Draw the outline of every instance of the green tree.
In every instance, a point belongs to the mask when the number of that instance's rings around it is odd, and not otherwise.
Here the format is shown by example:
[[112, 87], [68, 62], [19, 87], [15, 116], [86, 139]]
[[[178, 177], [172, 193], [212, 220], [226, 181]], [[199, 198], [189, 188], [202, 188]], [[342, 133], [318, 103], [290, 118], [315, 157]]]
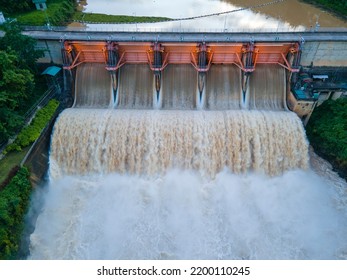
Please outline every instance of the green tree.
[[43, 56], [44, 54], [43, 50], [37, 50], [36, 47], [37, 41], [33, 38], [21, 34], [21, 28], [16, 24], [6, 24], [4, 27], [4, 31], [6, 32], [4, 37], [0, 38], [0, 50], [9, 51], [11, 50], [14, 51], [17, 57], [17, 66], [21, 68], [25, 68], [30, 69], [34, 71], [36, 68], [36, 63], [37, 59]]
[[22, 117], [18, 114], [18, 110], [29, 98], [34, 86], [34, 76], [28, 69], [24, 69], [17, 67], [18, 63], [18, 58], [14, 51], [6, 52], [0, 50], [0, 142], [5, 141], [15, 133], [18, 128], [22, 125], [23, 121]]
[[347, 1], [345, 0], [304, 0], [302, 1], [317, 5], [323, 8], [334, 12], [344, 18], [346, 18], [347, 14]]
[[15, 134], [17, 130], [23, 125], [23, 119], [19, 113], [20, 109], [24, 107], [32, 94], [34, 86], [34, 77], [33, 73], [35, 73], [37, 59], [43, 55], [43, 51], [35, 49], [36, 44], [36, 40], [27, 36], [22, 35], [19, 26], [15, 24], [7, 24], [3, 27], [6, 33], [4, 37], [0, 38], [0, 143], [4, 142], [10, 137]]
[[325, 101], [322, 105], [315, 109], [306, 128], [308, 138], [311, 144], [314, 148], [316, 152], [327, 159], [332, 162], [337, 171], [339, 171], [341, 175], [347, 178], [347, 98], [341, 98], [336, 100], [331, 100]]
[[0, 191], [0, 260], [7, 259], [16, 259], [18, 255], [18, 251], [20, 246], [20, 242], [24, 226], [24, 216], [27, 211], [30, 199], [31, 191], [32, 187], [29, 178], [29, 171], [25, 168], [20, 168], [16, 175], [12, 179], [8, 185], [4, 189]]
[[15, 134], [15, 133], [23, 124], [23, 118], [15, 112], [5, 107], [0, 107], [0, 143], [6, 142], [9, 138], [10, 137]]
[[4, 0], [0, 0], [0, 10], [6, 13], [10, 14], [23, 12], [28, 11], [34, 8], [35, 7], [32, 2], [32, 0], [18, 0], [12, 1]]

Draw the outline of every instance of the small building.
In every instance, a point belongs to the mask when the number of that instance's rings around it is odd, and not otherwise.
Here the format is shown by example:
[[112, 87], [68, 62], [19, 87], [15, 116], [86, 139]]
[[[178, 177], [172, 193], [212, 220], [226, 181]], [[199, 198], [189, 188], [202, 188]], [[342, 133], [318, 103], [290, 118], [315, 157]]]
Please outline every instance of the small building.
[[32, 0], [32, 2], [36, 5], [36, 9], [39, 10], [45, 10], [47, 9], [46, 0]]
[[60, 67], [55, 66], [51, 66], [47, 68], [41, 73], [41, 75], [45, 75], [48, 87], [55, 87], [56, 90], [60, 93], [61, 93], [61, 87], [59, 81], [59, 77], [58, 75], [61, 69]]
[[291, 90], [287, 96], [287, 102], [289, 109], [295, 112], [303, 121], [305, 126], [306, 125], [314, 109], [319, 106], [325, 101], [331, 99], [333, 100], [347, 96], [347, 85], [346, 81], [347, 69], [339, 69], [339, 74], [336, 68], [329, 69], [325, 68], [317, 68], [305, 72], [301, 72], [298, 78], [294, 80], [291, 86]]

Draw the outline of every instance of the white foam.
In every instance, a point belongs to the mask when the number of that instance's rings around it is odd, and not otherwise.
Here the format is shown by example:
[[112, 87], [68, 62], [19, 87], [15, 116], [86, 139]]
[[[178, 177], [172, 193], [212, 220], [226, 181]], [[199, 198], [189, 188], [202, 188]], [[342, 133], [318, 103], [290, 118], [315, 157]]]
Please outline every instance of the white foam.
[[289, 171], [280, 176], [270, 178], [264, 175], [254, 174], [235, 175], [225, 170], [221, 172], [212, 180], [203, 177], [195, 171], [172, 170], [162, 176], [154, 177], [112, 174], [105, 176], [67, 177], [54, 181], [49, 185], [43, 211], [38, 218], [35, 231], [31, 237], [31, 259], [38, 259], [282, 259], [333, 259], [346, 258], [347, 246], [347, 211], [338, 204], [347, 201], [338, 196], [335, 189], [311, 171]]
[[238, 110], [232, 111], [220, 111], [136, 110], [116, 110], [68, 109], [62, 113], [55, 125], [52, 139], [51, 154], [50, 158], [61, 170], [54, 168], [55, 172], [52, 176], [78, 174], [98, 174], [116, 172], [123, 173], [128, 172], [134, 174], [160, 174], [171, 168], [194, 169], [213, 177], [225, 167], [238, 174], [251, 170], [268, 174], [274, 175], [296, 168], [306, 169], [308, 165], [308, 145], [302, 124], [298, 117], [292, 112], [275, 112]]

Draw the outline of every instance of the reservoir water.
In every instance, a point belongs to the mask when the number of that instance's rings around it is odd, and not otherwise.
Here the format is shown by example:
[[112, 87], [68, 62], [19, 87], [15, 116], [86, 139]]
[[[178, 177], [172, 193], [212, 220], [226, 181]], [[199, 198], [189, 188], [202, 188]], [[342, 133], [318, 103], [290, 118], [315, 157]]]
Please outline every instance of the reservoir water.
[[[105, 29], [120, 28], [131, 29], [135, 28], [140, 29], [168, 29], [223, 30], [227, 31], [247, 29], [258, 30], [293, 30], [314, 29], [317, 25], [322, 28], [347, 28], [347, 22], [335, 16], [312, 5], [296, 0], [273, 1], [269, 0], [241, 0], [182, 0], [172, 1], [168, 0], [132, 1], [130, 6], [128, 1], [118, 0], [88, 0], [86, 1], [80, 1], [81, 7], [85, 12], [135, 16], [154, 16], [167, 17], [175, 19], [226, 12], [230, 13], [192, 20], [182, 20], [166, 23], [127, 25], [110, 25], [100, 26], [90, 25], [96, 28]], [[274, 3], [267, 5], [261, 5], [265, 3]], [[249, 9], [244, 8], [254, 7]]]

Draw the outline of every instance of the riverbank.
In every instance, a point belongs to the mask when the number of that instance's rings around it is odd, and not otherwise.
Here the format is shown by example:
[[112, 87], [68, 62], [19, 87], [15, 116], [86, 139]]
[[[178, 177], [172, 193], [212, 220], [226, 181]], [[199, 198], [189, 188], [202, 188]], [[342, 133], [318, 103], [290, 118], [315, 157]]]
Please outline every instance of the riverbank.
[[31, 183], [29, 179], [30, 174], [27, 168], [22, 167], [17, 170], [15, 175], [4, 189], [0, 191], [0, 227], [1, 231], [0, 238], [0, 260], [18, 259], [18, 253], [24, 227], [24, 217], [29, 206], [32, 187]]
[[347, 21], [347, 3], [346, 1], [336, 0], [300, 0], [300, 1], [314, 5], [319, 8], [323, 10], [325, 10], [332, 13], [338, 17], [345, 21]]
[[93, 24], [97, 23], [104, 24], [111, 24], [120, 23], [118, 24], [125, 23], [123, 24], [130, 23], [146, 23], [163, 22], [171, 20], [170, 18], [162, 17], [152, 17], [136, 16], [116, 15], [112, 15], [92, 13], [88, 13], [78, 12], [77, 10], [73, 16], [73, 21], [82, 23]]
[[47, 10], [33, 10], [25, 12], [7, 15], [6, 16], [11, 18], [15, 18], [20, 25], [41, 26], [45, 25], [49, 26], [66, 25], [70, 24], [71, 22], [108, 24], [113, 23], [113, 24], [136, 23], [145, 23], [162, 22], [170, 20], [170, 18], [162, 17], [135, 16], [119, 15], [113, 15], [93, 13], [85, 13], [81, 11], [76, 4], [69, 0], [47, 0]]
[[317, 154], [331, 163], [335, 171], [338, 172], [341, 177], [347, 180], [347, 105], [347, 98], [342, 98], [335, 100], [330, 100], [326, 101], [320, 106], [315, 109], [306, 128], [306, 132], [310, 143]]
[[40, 136], [47, 125], [54, 115], [57, 110], [60, 103], [56, 100], [52, 99], [42, 108], [37, 111], [33, 120], [30, 124], [22, 128], [14, 141], [6, 147], [2, 153], [2, 157], [3, 157], [0, 161], [0, 185], [7, 177], [9, 182], [12, 177], [8, 177], [8, 175], [13, 168], [20, 165], [27, 152], [28, 152], [30, 147]]
[[[14, 14], [5, 14], [5, 16], [16, 20], [23, 25], [32, 25], [37, 26], [48, 25], [46, 26], [68, 25], [73, 22], [77, 22], [85, 24], [116, 24], [139, 23], [145, 23], [164, 22], [172, 19], [168, 17], [154, 16], [144, 16], [128, 15], [123, 11], [113, 12], [108, 10], [103, 13], [83, 12], [83, 6], [79, 5], [74, 0], [47, 0], [47, 10], [35, 10], [34, 7], [31, 11], [19, 12], [14, 12]], [[319, 9], [327, 11], [333, 14], [347, 23], [347, 4], [342, 1], [312, 0], [299, 0], [299, 1], [317, 6]], [[247, 2], [243, 5], [250, 6], [252, 2]], [[118, 13], [111, 15], [107, 13]], [[274, 16], [270, 12], [270, 16]]]
[[[56, 116], [59, 103], [53, 98], [46, 106], [39, 110], [32, 124], [23, 129], [15, 141], [13, 146], [9, 145], [11, 151], [13, 147], [17, 147], [21, 151], [14, 150], [8, 153], [0, 162], [0, 233], [0, 260], [17, 259], [21, 258], [23, 253], [21, 251], [27, 251], [26, 244], [23, 240], [23, 231], [25, 227], [25, 217], [28, 211], [29, 204], [33, 189], [41, 181], [46, 170], [48, 159], [47, 160], [49, 138], [54, 120]], [[40, 130], [38, 138], [32, 146], [20, 147], [26, 142], [30, 142], [37, 133]], [[40, 129], [42, 127], [46, 128]]]

